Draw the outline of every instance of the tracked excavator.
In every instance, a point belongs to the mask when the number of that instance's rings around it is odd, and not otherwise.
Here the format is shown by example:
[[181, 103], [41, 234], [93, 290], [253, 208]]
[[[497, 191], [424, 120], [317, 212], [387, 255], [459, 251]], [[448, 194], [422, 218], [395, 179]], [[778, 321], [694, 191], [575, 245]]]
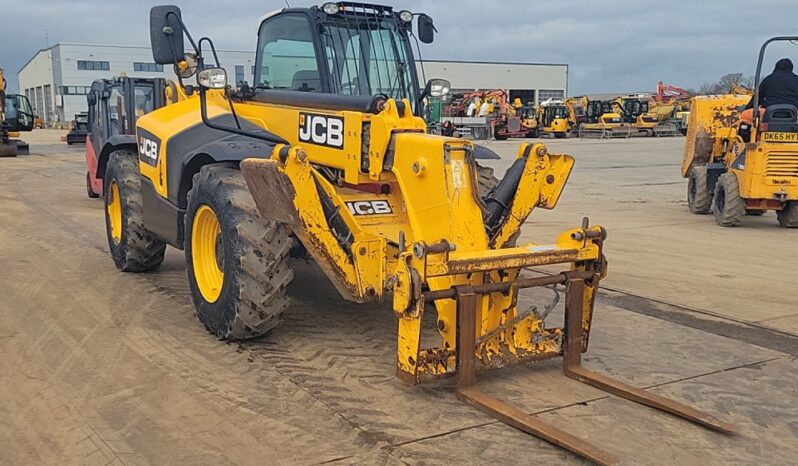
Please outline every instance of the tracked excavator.
[[[412, 34], [424, 43], [434, 42], [435, 28], [429, 15], [372, 4], [332, 2], [308, 8], [287, 8], [262, 17], [258, 35], [255, 84], [253, 88], [233, 91], [207, 37], [195, 42], [174, 6], [153, 7], [150, 14], [151, 44], [155, 63], [182, 63], [186, 44], [198, 59], [195, 87], [199, 96], [161, 108], [137, 119], [137, 150], [111, 156], [105, 176], [106, 229], [111, 256], [120, 271], [145, 272], [159, 268], [167, 244], [185, 251], [189, 288], [200, 320], [217, 339], [255, 338], [276, 328], [289, 304], [286, 288], [293, 278], [290, 252], [314, 260], [343, 298], [354, 304], [387, 300], [397, 320], [396, 374], [410, 385], [454, 377], [457, 397], [510, 425], [601, 464], [615, 464], [618, 460], [607, 452], [481, 390], [476, 373], [525, 362], [561, 357], [565, 375], [620, 396], [724, 432], [734, 427], [710, 415], [585, 368], [580, 361], [588, 346], [596, 293], [607, 270], [604, 254], [605, 229], [585, 220], [546, 242], [519, 242], [520, 228], [535, 208], [554, 209], [575, 163], [571, 156], [549, 152], [543, 144], [522, 143], [510, 168], [492, 189], [480, 189], [473, 144], [467, 140], [429, 134], [423, 119], [425, 97], [438, 95], [449, 83], [434, 78], [421, 84], [412, 51]], [[550, 287], [556, 295], [564, 294], [564, 325], [554, 324], [548, 315], [557, 307], [554, 300], [530, 311], [517, 308], [518, 291], [534, 287]], [[524, 268], [553, 265], [552, 275], [529, 275]], [[348, 67], [350, 50], [357, 50], [359, 67]]]
[[645, 94], [631, 94], [626, 96], [617, 97], [614, 101], [620, 110], [622, 121], [631, 128], [632, 136], [674, 136], [678, 134], [678, 128], [674, 125], [660, 120], [657, 115], [649, 110], [649, 104], [650, 96]]
[[540, 103], [535, 112], [537, 131], [538, 134], [546, 134], [554, 136], [556, 138], [566, 138], [571, 129], [571, 122], [569, 110], [562, 99], [548, 99]]
[[578, 138], [598, 138], [602, 139], [615, 138], [627, 138], [632, 136], [632, 127], [624, 122], [623, 115], [623, 105], [617, 100], [590, 100], [584, 95], [581, 99], [581, 107], [584, 108], [584, 119], [578, 124], [577, 131]]
[[7, 83], [2, 68], [0, 71], [0, 157], [12, 157], [20, 154], [24, 155], [29, 153], [29, 147], [27, 143], [19, 139], [20, 132], [27, 132], [32, 131], [34, 123], [34, 115], [27, 97], [23, 95], [6, 93]]

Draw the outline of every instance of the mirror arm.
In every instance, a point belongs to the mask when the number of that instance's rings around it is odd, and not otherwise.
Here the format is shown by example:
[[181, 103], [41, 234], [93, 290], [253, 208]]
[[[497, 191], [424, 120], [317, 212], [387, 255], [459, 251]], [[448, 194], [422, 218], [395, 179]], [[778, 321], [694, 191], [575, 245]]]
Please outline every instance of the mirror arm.
[[182, 31], [188, 39], [193, 48], [195, 52], [199, 54], [199, 50], [195, 42], [189, 32], [185, 24], [179, 16], [175, 13], [170, 11], [166, 14], [167, 18], [172, 17], [178, 21], [182, 27]]
[[198, 44], [201, 48], [203, 40], [207, 42], [211, 50], [217, 67], [221, 68], [220, 62], [216, 51], [215, 46], [210, 38], [206, 37], [203, 37], [199, 39]]
[[257, 139], [277, 144], [284, 144], [289, 145], [290, 143], [284, 139], [268, 131], [266, 135], [241, 130], [237, 128], [219, 125], [210, 121], [207, 115], [207, 108], [206, 89], [200, 86], [199, 87], [200, 111], [203, 123], [210, 128]]

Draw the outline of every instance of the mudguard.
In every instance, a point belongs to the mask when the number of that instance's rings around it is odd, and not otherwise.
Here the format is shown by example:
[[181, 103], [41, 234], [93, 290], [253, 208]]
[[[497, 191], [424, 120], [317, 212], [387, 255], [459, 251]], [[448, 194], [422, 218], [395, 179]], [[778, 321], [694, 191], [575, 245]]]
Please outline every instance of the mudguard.
[[97, 156], [97, 163], [95, 177], [103, 179], [108, 159], [112, 152], [119, 149], [124, 149], [136, 151], [136, 139], [134, 135], [115, 135], [108, 138], [104, 143], [100, 152]]

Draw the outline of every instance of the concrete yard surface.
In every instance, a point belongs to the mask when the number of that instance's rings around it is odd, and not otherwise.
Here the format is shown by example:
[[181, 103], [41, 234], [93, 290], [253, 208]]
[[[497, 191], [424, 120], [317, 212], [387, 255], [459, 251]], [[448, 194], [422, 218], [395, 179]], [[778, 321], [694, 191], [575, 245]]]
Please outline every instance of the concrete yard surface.
[[[118, 273], [108, 254], [101, 201], [86, 198], [83, 148], [58, 143], [53, 131], [36, 131], [29, 138], [33, 155], [0, 160], [0, 367], [0, 464], [587, 464], [576, 456], [505, 425], [455, 399], [452, 381], [410, 387], [395, 377], [396, 320], [388, 303], [364, 306], [345, 303], [314, 264], [297, 263], [291, 304], [280, 327], [265, 337], [244, 343], [219, 343], [195, 318], [185, 276], [183, 253], [170, 248], [161, 270], [147, 274]], [[709, 216], [692, 216], [686, 209], [686, 182], [678, 174], [683, 138], [610, 141], [546, 141], [552, 152], [565, 151], [576, 157], [576, 168], [556, 210], [533, 212], [520, 241], [549, 242], [562, 230], [578, 225], [585, 214], [608, 229], [609, 275], [597, 301], [587, 367], [702, 409], [737, 426], [738, 434], [724, 435], [610, 395], [562, 376], [558, 360], [481, 374], [478, 385], [487, 392], [595, 444], [629, 464], [666, 465], [794, 464], [798, 454], [798, 310], [795, 290], [798, 231], [779, 228], [774, 215], [746, 218], [743, 226], [724, 230]], [[502, 173], [522, 140], [490, 143], [504, 159], [489, 163]], [[535, 294], [523, 294], [520, 304], [529, 307]]]

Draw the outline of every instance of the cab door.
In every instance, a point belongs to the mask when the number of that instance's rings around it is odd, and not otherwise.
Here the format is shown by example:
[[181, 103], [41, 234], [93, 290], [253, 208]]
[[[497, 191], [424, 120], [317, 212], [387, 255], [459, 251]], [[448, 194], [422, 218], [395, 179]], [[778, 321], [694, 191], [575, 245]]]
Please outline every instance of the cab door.
[[88, 122], [89, 138], [95, 155], [96, 154], [100, 154], [104, 140], [101, 118], [100, 106], [104, 103], [103, 102], [100, 97], [100, 92], [96, 87], [92, 87], [87, 97], [88, 109], [89, 117]]
[[17, 94], [6, 94], [4, 104], [5, 112], [5, 121], [2, 122], [9, 132], [30, 132], [33, 128], [34, 118], [32, 109], [26, 96]]

